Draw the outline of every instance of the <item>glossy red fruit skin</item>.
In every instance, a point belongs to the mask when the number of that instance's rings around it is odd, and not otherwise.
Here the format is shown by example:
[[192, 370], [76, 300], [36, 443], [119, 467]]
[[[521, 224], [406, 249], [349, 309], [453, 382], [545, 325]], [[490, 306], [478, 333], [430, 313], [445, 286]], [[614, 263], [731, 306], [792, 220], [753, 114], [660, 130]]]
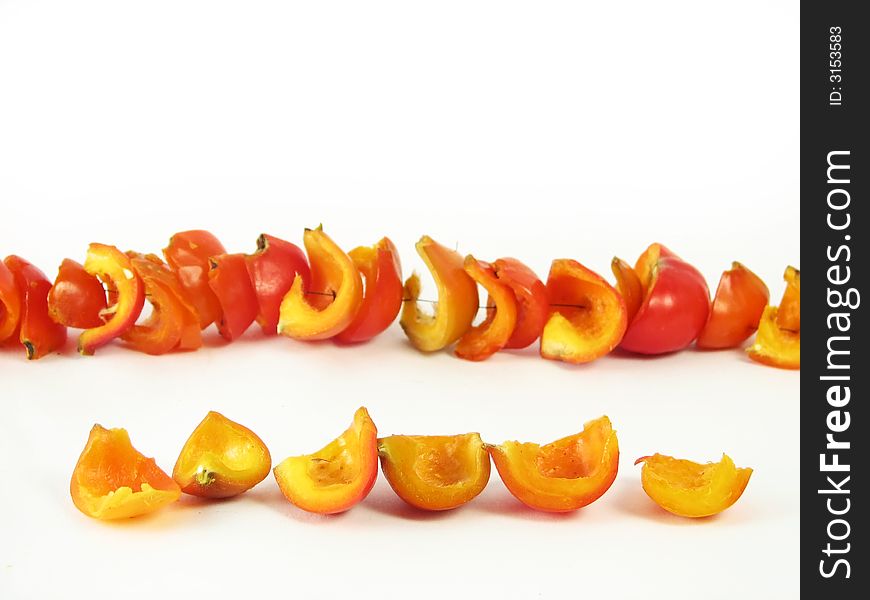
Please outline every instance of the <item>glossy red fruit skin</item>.
[[52, 284], [40, 269], [26, 260], [16, 255], [10, 255], [4, 261], [5, 265], [14, 277], [15, 284], [19, 292], [21, 312], [17, 330], [20, 342], [25, 348], [27, 360], [35, 360], [62, 348], [67, 338], [67, 328], [51, 320], [48, 310], [48, 294]]
[[64, 259], [59, 268], [58, 274], [48, 296], [48, 306], [49, 314], [54, 321], [65, 326], [83, 329], [95, 328], [101, 326], [104, 322], [100, 315], [107, 307], [106, 291], [97, 277], [87, 272], [81, 264], [70, 259]]
[[248, 272], [246, 255], [237, 253], [214, 256], [209, 258], [210, 269], [208, 275], [208, 284], [220, 303], [221, 311], [217, 326], [219, 333], [228, 341], [232, 341], [241, 336], [254, 321], [258, 313], [258, 299]]
[[98, 243], [91, 243], [88, 248], [86, 259], [83, 266], [87, 273], [99, 277], [109, 289], [109, 296], [112, 313], [101, 326], [83, 330], [79, 336], [78, 345], [79, 352], [86, 356], [94, 355], [95, 351], [131, 329], [135, 324], [144, 306], [145, 300], [145, 287], [140, 277], [135, 273], [129, 256], [114, 246]]
[[[645, 285], [645, 296], [640, 308], [628, 328], [620, 345], [623, 349], [640, 354], [655, 355], [679, 351], [690, 345], [700, 334], [707, 322], [711, 305], [709, 291], [705, 280], [699, 271], [663, 246], [659, 245], [659, 252], [645, 265], [640, 264], [650, 253], [649, 249], [642, 257], [636, 269]], [[644, 280], [644, 274], [648, 274], [648, 282]]]
[[706, 349], [722, 349], [738, 347], [756, 331], [763, 313], [769, 302], [769, 290], [762, 280], [750, 270], [738, 262], [734, 262], [731, 270], [725, 271], [722, 275], [711, 307], [710, 318], [696, 341], [697, 348]]
[[259, 307], [256, 320], [266, 335], [276, 335], [281, 303], [297, 275], [302, 277], [304, 289], [308, 289], [310, 284], [310, 268], [304, 252], [295, 244], [264, 233], [257, 240], [258, 250], [246, 257], [248, 271], [257, 297]]

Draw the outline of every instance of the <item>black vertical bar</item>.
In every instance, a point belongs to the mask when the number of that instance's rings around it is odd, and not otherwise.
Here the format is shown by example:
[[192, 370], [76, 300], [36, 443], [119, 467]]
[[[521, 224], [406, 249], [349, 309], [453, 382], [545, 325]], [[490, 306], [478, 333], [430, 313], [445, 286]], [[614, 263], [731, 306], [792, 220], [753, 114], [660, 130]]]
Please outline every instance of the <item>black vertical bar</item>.
[[870, 67], [867, 53], [870, 23], [858, 14], [867, 4], [817, 0], [801, 3], [801, 232], [802, 278], [808, 281], [808, 293], [803, 296], [801, 398], [801, 588], [807, 598], [844, 598], [868, 597], [866, 557], [868, 551], [864, 529], [867, 496], [858, 492], [858, 487], [867, 488], [866, 469], [857, 455], [867, 456], [866, 415], [868, 364], [864, 347], [870, 343], [860, 295], [867, 291], [868, 222], [868, 128], [870, 105], [866, 82]]

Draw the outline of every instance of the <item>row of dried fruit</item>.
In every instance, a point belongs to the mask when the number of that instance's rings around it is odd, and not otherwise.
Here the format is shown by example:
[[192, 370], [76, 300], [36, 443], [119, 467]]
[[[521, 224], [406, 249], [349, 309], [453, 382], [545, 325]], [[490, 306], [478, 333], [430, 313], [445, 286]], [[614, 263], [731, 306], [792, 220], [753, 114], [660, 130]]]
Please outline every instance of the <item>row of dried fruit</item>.
[[[619, 459], [618, 438], [607, 416], [588, 422], [581, 432], [544, 445], [511, 441], [498, 445], [485, 444], [477, 433], [448, 436], [418, 436], [396, 435], [378, 439], [376, 427], [365, 408], [359, 408], [349, 428], [315, 454], [289, 457], [274, 468], [274, 476], [285, 498], [303, 510], [324, 515], [345, 512], [367, 497], [374, 485], [378, 471], [378, 456], [387, 481], [401, 499], [420, 510], [437, 511], [454, 509], [473, 500], [489, 483], [491, 458], [505, 486], [520, 502], [535, 510], [554, 512], [576, 511], [600, 498], [611, 486], [617, 475]], [[94, 426], [72, 475], [70, 490], [75, 507], [88, 516], [106, 520], [127, 518], [153, 512], [178, 500], [182, 492], [204, 498], [226, 498], [241, 494], [266, 479], [271, 468], [271, 455], [265, 444], [253, 431], [215, 412], [210, 412], [184, 443], [171, 477], [133, 447], [126, 430]], [[651, 499], [667, 511], [685, 517], [704, 517], [719, 513], [738, 501], [748, 483], [753, 469], [737, 467], [726, 454], [718, 463], [702, 464], [657, 454], [643, 457], [642, 486]]]
[[[619, 347], [640, 354], [661, 354], [681, 350], [694, 343], [704, 349], [737, 348], [758, 330], [748, 356], [762, 363], [796, 370], [800, 365], [800, 272], [790, 266], [786, 271], [787, 287], [779, 307], [768, 306], [770, 292], [762, 280], [739, 262], [723, 274], [712, 303], [703, 275], [661, 244], [652, 244], [632, 266], [615, 257], [612, 264], [617, 287], [573, 259], [553, 260], [546, 284], [528, 267], [515, 258], [501, 258], [491, 263], [464, 256], [424, 236], [415, 247], [438, 285], [433, 314], [420, 307], [420, 278], [414, 273], [403, 284], [398, 251], [389, 239], [345, 253], [321, 228], [304, 231], [305, 253], [293, 243], [263, 234], [253, 254], [227, 253], [220, 241], [208, 231], [196, 230], [175, 234], [161, 257], [91, 243], [83, 265], [66, 258], [52, 284], [38, 268], [15, 255], [0, 263], [0, 343], [20, 341], [31, 360], [63, 348], [69, 327], [82, 329], [77, 347], [85, 355], [118, 338], [129, 348], [154, 355], [202, 346], [202, 330], [215, 323], [220, 334], [229, 341], [239, 338], [255, 320], [266, 334], [282, 334], [298, 340], [333, 339], [341, 343], [361, 343], [383, 332], [401, 312], [400, 324], [413, 345], [424, 353], [454, 346], [457, 357], [482, 361], [501, 349], [525, 348], [539, 339], [542, 357], [574, 363], [590, 362]], [[472, 324], [480, 308], [479, 286], [488, 294], [485, 319], [477, 326]], [[147, 318], [139, 319], [147, 297], [153, 309]]]

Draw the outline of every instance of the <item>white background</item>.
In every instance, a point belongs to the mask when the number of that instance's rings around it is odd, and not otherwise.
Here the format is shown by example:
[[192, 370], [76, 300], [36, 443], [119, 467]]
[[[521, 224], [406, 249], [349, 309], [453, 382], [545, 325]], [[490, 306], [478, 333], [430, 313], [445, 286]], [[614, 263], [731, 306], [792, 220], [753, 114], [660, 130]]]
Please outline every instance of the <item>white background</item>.
[[[389, 235], [399, 247], [406, 271], [423, 266], [412, 245], [423, 233], [485, 259], [515, 254], [544, 276], [551, 258], [572, 257], [605, 274], [614, 253], [632, 262], [651, 241], [662, 241], [700, 267], [712, 285], [735, 258], [757, 270], [779, 300], [785, 264], [799, 265], [798, 144], [798, 5], [788, 1], [564, 3], [476, 2], [53, 2], [0, 0], [0, 255], [19, 253], [40, 265], [52, 279], [63, 256], [82, 260], [90, 240], [146, 251], [160, 250], [174, 231], [207, 227], [232, 251], [251, 251], [261, 231], [300, 242], [303, 227], [320, 224], [346, 249]], [[482, 365], [413, 351], [395, 324], [384, 336], [358, 349], [263, 338], [254, 330], [230, 347], [215, 341], [193, 354], [147, 357], [113, 346], [88, 359], [74, 355], [74, 334], [64, 355], [26, 364], [22, 352], [0, 351], [0, 598], [206, 596], [356, 597], [546, 597], [788, 598], [797, 596], [799, 375], [751, 364], [740, 352], [687, 353], [656, 359], [611, 356], [579, 369], [541, 360], [534, 352], [499, 354]], [[584, 421], [607, 413], [616, 425], [623, 455], [617, 482], [599, 502], [566, 517], [534, 513], [512, 500], [495, 474], [482, 497], [451, 514], [420, 514], [404, 507], [381, 478], [368, 499], [345, 515], [327, 519], [302, 513], [283, 500], [272, 478], [236, 500], [209, 505], [186, 498], [157, 516], [105, 525], [80, 515], [68, 497], [68, 479], [92, 423], [127, 427], [135, 445], [169, 471], [188, 433], [210, 408], [257, 430], [278, 459], [315, 450], [344, 429], [360, 404], [367, 405], [382, 433], [444, 434], [478, 430], [486, 440], [548, 441], [579, 430]], [[695, 522], [671, 517], [645, 498], [633, 459], [654, 451], [713, 461], [724, 451], [756, 471], [741, 502], [717, 518]]]

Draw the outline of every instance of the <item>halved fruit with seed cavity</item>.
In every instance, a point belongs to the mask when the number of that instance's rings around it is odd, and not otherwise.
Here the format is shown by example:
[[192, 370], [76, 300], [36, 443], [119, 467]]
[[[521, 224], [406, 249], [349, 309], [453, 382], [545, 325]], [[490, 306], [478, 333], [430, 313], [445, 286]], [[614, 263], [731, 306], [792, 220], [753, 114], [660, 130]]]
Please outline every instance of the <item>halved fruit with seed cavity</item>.
[[701, 464], [691, 461], [658, 454], [639, 458], [634, 464], [644, 463], [641, 476], [643, 489], [656, 504], [674, 514], [685, 517], [704, 517], [713, 515], [723, 511], [735, 503], [742, 495], [753, 471], [749, 468], [737, 468], [731, 458], [724, 454], [720, 462]]
[[377, 442], [377, 430], [366, 409], [362, 407], [356, 411], [352, 425], [337, 438], [320, 450], [312, 454], [287, 458], [274, 468], [274, 475], [283, 494], [291, 503], [306, 511], [323, 514], [332, 514], [346, 511], [366, 497], [373, 487], [377, 474], [378, 455]]
[[594, 502], [609, 489], [616, 477], [619, 459], [618, 440], [608, 417], [604, 416], [585, 424], [583, 431], [542, 446], [534, 443], [506, 442], [499, 446], [487, 446], [504, 484], [517, 499], [533, 509], [552, 512], [565, 512], [575, 510]]
[[397, 435], [379, 439], [379, 451], [382, 469], [390, 485], [399, 497], [412, 506], [425, 510], [437, 511], [453, 509], [472, 500], [485, 488], [490, 476], [490, 458], [478, 433], [469, 433], [464, 435], [444, 436], [417, 436]]

